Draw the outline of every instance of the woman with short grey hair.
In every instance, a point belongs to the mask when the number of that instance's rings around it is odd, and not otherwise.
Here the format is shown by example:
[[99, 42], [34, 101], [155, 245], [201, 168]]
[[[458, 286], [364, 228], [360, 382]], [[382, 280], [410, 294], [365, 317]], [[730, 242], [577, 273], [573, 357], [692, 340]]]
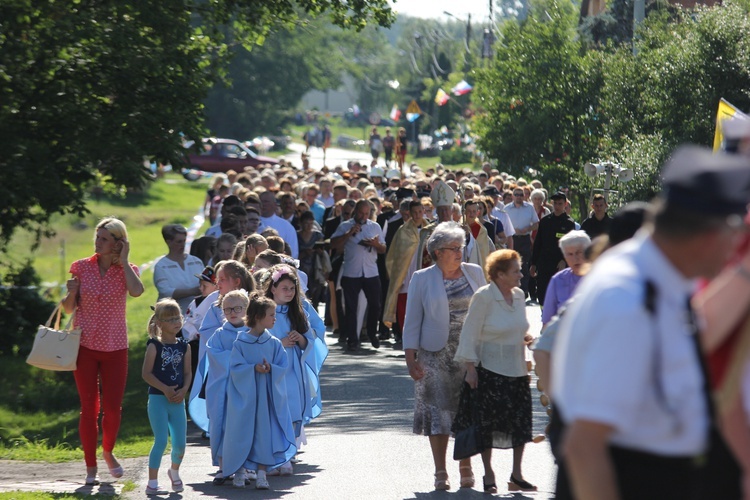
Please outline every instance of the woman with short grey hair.
[[[415, 406], [413, 428], [415, 434], [428, 436], [435, 466], [434, 485], [436, 490], [446, 490], [451, 488], [445, 462], [452, 422], [455, 416], [464, 375], [464, 368], [454, 360], [462, 326], [474, 291], [486, 284], [484, 273], [479, 266], [462, 262], [466, 234], [460, 226], [453, 222], [443, 222], [437, 226], [427, 243], [427, 249], [435, 265], [414, 273], [408, 287], [405, 319], [403, 329], [403, 344], [409, 374], [415, 380]], [[462, 487], [474, 487], [474, 478], [469, 458], [459, 461], [460, 483]]]
[[557, 273], [553, 276], [549, 283], [542, 311], [542, 322], [545, 326], [558, 311], [562, 305], [570, 299], [588, 267], [588, 261], [585, 256], [585, 251], [591, 243], [590, 238], [584, 230], [573, 230], [561, 237], [558, 243], [568, 267]]
[[162, 227], [162, 234], [168, 247], [168, 253], [157, 261], [154, 267], [154, 283], [159, 293], [158, 300], [165, 298], [172, 298], [178, 302], [184, 315], [188, 306], [196, 296], [201, 295], [198, 276], [203, 272], [204, 264], [200, 258], [185, 253], [187, 233], [186, 228], [178, 224], [169, 224]]

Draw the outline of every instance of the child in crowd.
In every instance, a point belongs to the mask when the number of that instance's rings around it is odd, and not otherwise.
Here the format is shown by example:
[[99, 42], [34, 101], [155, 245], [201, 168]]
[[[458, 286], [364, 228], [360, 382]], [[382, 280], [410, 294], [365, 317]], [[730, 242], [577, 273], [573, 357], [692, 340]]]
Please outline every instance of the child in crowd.
[[196, 381], [191, 391], [188, 408], [192, 421], [204, 431], [208, 432], [208, 417], [206, 412], [205, 391], [204, 385], [208, 371], [208, 364], [205, 355], [205, 343], [225, 321], [225, 317], [219, 305], [219, 299], [231, 291], [243, 289], [250, 293], [255, 287], [254, 280], [247, 269], [237, 261], [228, 260], [220, 262], [217, 266], [217, 279], [218, 295], [216, 300], [212, 302], [206, 312], [198, 332], [200, 336], [202, 349], [199, 355], [199, 361], [195, 376]]
[[[269, 269], [264, 279], [265, 296], [273, 299], [277, 306], [276, 311], [277, 320], [275, 326], [270, 330], [271, 334], [280, 339], [289, 357], [290, 369], [283, 375], [287, 390], [288, 402], [298, 446], [304, 439], [302, 432], [303, 425], [312, 419], [312, 402], [316, 395], [317, 383], [310, 382], [317, 379], [319, 365], [316, 361], [316, 350], [312, 346], [318, 339], [312, 330], [303, 306], [303, 298], [295, 268], [285, 264], [280, 264]], [[291, 463], [286, 463], [277, 471], [282, 475], [290, 475], [294, 472]]]
[[[204, 308], [200, 308], [201, 305], [212, 293], [217, 292], [215, 299], [218, 295], [216, 283], [216, 274], [214, 268], [210, 266], [206, 266], [201, 273], [196, 275], [199, 279], [199, 287], [202, 295], [195, 297], [188, 307], [186, 313], [182, 330], [182, 334], [187, 340], [191, 348], [191, 373], [195, 373], [197, 368], [200, 346], [198, 330], [210, 302], [206, 303]], [[192, 383], [187, 392], [189, 393], [192, 387]]]
[[215, 332], [207, 342], [206, 347], [208, 362], [208, 371], [205, 395], [207, 414], [209, 418], [209, 426], [210, 445], [213, 465], [219, 467], [213, 481], [218, 486], [226, 481], [223, 473], [221, 453], [224, 435], [227, 381], [229, 374], [229, 360], [233, 345], [239, 333], [249, 331], [245, 323], [245, 317], [249, 302], [248, 293], [244, 290], [234, 290], [229, 292], [220, 299], [219, 305], [227, 321]]
[[225, 471], [236, 471], [233, 483], [238, 488], [245, 487], [245, 469], [257, 470], [256, 489], [269, 489], [266, 470], [288, 462], [296, 452], [294, 431], [287, 402], [286, 385], [283, 378], [289, 367], [289, 359], [280, 340], [271, 335], [268, 330], [274, 327], [276, 316], [276, 305], [272, 300], [257, 294], [251, 294], [246, 319], [250, 331], [240, 331], [230, 354], [225, 433], [222, 450], [222, 463]]
[[172, 299], [163, 299], [157, 303], [148, 324], [149, 339], [142, 369], [142, 378], [149, 384], [148, 415], [154, 435], [154, 442], [149, 457], [147, 495], [157, 495], [165, 493], [158, 484], [158, 474], [162, 457], [167, 445], [167, 440], [171, 437], [171, 466], [167, 472], [174, 492], [181, 492], [184, 488], [179, 475], [179, 469], [185, 451], [187, 422], [184, 401], [192, 375], [190, 366], [191, 350], [186, 340], [177, 337], [182, 325], [182, 318], [179, 304]]

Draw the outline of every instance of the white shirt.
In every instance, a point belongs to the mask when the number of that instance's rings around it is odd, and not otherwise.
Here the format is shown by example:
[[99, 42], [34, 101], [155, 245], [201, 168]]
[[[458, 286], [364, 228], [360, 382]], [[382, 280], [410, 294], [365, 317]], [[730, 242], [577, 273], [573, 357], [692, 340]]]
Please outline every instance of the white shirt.
[[[679, 273], [646, 233], [642, 232], [633, 239], [605, 253], [582, 281], [574, 300], [561, 321], [559, 333], [553, 349], [552, 395], [565, 421], [587, 420], [613, 426], [611, 443], [627, 448], [666, 456], [691, 456], [703, 452], [706, 444], [708, 417], [702, 388], [703, 378], [695, 350], [686, 313], [686, 302], [693, 290], [693, 283]], [[648, 312], [644, 304], [646, 279], [656, 286], [656, 318]]]
[[[342, 277], [360, 277], [371, 278], [379, 275], [377, 267], [377, 252], [373, 247], [361, 245], [358, 243], [364, 239], [370, 239], [377, 237], [381, 245], [385, 245], [381, 228], [377, 223], [370, 220], [367, 220], [359, 233], [348, 238], [345, 244], [344, 251], [344, 260], [342, 266]], [[357, 222], [352, 218], [340, 224], [334, 233], [331, 238], [335, 238], [341, 236], [349, 231]]]
[[324, 197], [322, 193], [318, 195], [318, 199], [323, 203], [326, 208], [331, 207], [335, 202], [332, 193], [329, 193], [329, 195]]
[[499, 219], [503, 226], [503, 231], [506, 237], [511, 237], [515, 235], [515, 231], [514, 226], [510, 218], [507, 213], [503, 210], [498, 211], [492, 210], [492, 215]]
[[220, 223], [217, 223], [207, 229], [205, 235], [206, 236], [211, 236], [217, 238], [221, 236], [222, 232], [222, 231], [220, 227]]
[[514, 228], [526, 228], [534, 224], [539, 222], [539, 218], [533, 205], [530, 203], [524, 201], [522, 206], [518, 207], [513, 203], [506, 205], [504, 209], [510, 218]]
[[[263, 227], [270, 227], [278, 231], [279, 235], [285, 242], [289, 244], [292, 254], [291, 256], [296, 259], [298, 258], [299, 252], [297, 236], [296, 231], [290, 223], [284, 219], [275, 214], [270, 217], [261, 217], [260, 219]], [[261, 230], [259, 227], [259, 233]]]
[[519, 377], [528, 375], [525, 356], [526, 349], [524, 338], [529, 329], [529, 323], [526, 316], [524, 292], [518, 288], [512, 289], [513, 305], [508, 305], [494, 281], [488, 284], [478, 289], [472, 298], [461, 333], [458, 347], [454, 360], [461, 363], [471, 362], [478, 366], [480, 362], [483, 368], [507, 377]]
[[[201, 273], [204, 268], [204, 264], [198, 257], [191, 255], [185, 255], [184, 268], [174, 261], [164, 256], [159, 259], [154, 266], [154, 283], [158, 291], [158, 299], [167, 298], [171, 298], [176, 289], [193, 288], [199, 286], [199, 279], [195, 275]], [[175, 299], [180, 306], [181, 310], [184, 314], [194, 297], [190, 296], [179, 299]]]

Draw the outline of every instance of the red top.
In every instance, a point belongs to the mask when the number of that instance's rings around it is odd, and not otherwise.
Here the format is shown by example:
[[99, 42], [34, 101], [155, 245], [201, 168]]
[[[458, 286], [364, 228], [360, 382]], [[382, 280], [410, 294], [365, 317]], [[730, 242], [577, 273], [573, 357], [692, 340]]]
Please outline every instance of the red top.
[[[98, 254], [73, 262], [69, 272], [79, 279], [80, 285], [74, 324], [74, 327], [81, 329], [81, 346], [98, 351], [109, 352], [128, 348], [126, 316], [126, 299], [128, 294], [123, 266], [113, 264], [102, 277], [99, 272], [98, 263]], [[134, 272], [139, 276], [139, 270], [137, 266], [130, 264]]]

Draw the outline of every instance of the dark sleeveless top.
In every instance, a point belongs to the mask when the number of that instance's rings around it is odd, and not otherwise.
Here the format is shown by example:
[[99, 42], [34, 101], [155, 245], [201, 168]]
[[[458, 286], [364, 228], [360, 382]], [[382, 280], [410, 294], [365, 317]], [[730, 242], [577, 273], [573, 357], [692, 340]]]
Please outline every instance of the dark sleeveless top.
[[[158, 339], [152, 338], [148, 340], [147, 345], [152, 344], [156, 347], [156, 355], [152, 372], [158, 380], [170, 387], [175, 386], [182, 388], [184, 384], [184, 359], [188, 344], [183, 338], [177, 338], [177, 343], [164, 345]], [[148, 394], [163, 395], [163, 392], [149, 385]]]

